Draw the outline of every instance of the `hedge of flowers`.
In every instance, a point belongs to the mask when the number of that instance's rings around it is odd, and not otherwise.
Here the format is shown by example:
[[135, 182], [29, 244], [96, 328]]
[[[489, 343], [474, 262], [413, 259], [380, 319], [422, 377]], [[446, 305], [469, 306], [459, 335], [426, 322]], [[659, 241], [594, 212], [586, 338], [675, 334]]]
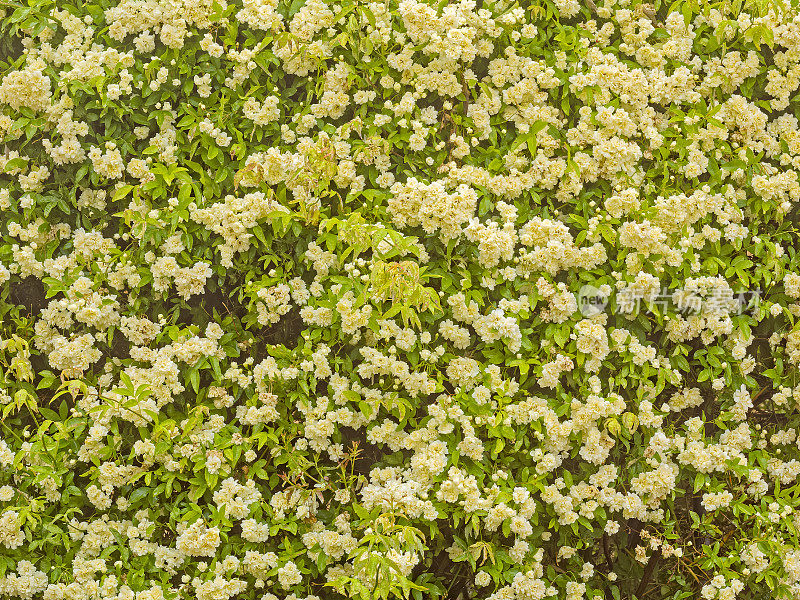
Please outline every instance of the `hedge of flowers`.
[[800, 417], [800, 213], [800, 15], [790, 0], [641, 2], [630, 0], [0, 0], [0, 597], [43, 600], [301, 600], [401, 598], [455, 600], [800, 598]]

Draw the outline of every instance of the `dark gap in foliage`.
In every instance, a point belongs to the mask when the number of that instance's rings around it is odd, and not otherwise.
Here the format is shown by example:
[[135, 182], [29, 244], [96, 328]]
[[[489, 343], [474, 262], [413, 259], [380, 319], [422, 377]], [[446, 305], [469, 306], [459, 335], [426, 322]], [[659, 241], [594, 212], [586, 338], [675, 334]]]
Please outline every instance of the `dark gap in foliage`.
[[353, 465], [353, 472], [360, 475], [367, 477], [372, 469], [376, 464], [380, 462], [384, 456], [384, 452], [376, 445], [367, 441], [365, 428], [356, 430], [349, 427], [343, 426], [340, 430], [342, 434], [342, 443], [346, 451], [350, 451], [355, 447], [359, 448], [359, 453]]
[[27, 313], [32, 316], [37, 314], [48, 305], [49, 300], [45, 298], [45, 288], [43, 282], [35, 276], [31, 275], [21, 280], [13, 281], [10, 284], [10, 298], [14, 304], [24, 307]]
[[287, 348], [292, 349], [298, 345], [298, 340], [304, 327], [303, 319], [300, 315], [300, 308], [293, 302], [291, 308], [287, 314], [283, 315], [278, 323], [253, 332], [257, 340], [262, 343], [273, 345], [283, 345]]
[[121, 332], [117, 331], [112, 339], [111, 350], [115, 357], [124, 360], [130, 358], [130, 343]]
[[411, 572], [410, 579], [415, 580], [426, 572], [434, 575], [436, 580], [444, 583], [447, 587], [444, 596], [439, 596], [440, 600], [454, 600], [471, 597], [472, 570], [466, 561], [457, 563], [453, 562], [446, 551], [442, 550], [433, 556], [429, 567], [425, 567], [429, 561], [420, 561]]
[[223, 319], [227, 316], [231, 315], [239, 319], [246, 313], [246, 309], [233, 299], [232, 290], [220, 290], [210, 291], [207, 287], [205, 292], [199, 294], [193, 295], [186, 301], [187, 305], [193, 309], [200, 309], [207, 314], [211, 321], [215, 310]]

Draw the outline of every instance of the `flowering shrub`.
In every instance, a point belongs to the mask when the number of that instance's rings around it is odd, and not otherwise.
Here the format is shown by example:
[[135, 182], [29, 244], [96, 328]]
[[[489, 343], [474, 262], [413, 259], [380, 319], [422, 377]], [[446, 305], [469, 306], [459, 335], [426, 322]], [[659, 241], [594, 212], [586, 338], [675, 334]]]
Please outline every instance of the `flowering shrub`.
[[360, 599], [800, 598], [800, 438], [800, 246], [798, 234], [800, 195], [800, 16], [788, 0], [640, 2], [636, 0], [456, 0], [436, 3], [417, 0], [1, 0], [0, 22], [0, 596], [25, 600]]

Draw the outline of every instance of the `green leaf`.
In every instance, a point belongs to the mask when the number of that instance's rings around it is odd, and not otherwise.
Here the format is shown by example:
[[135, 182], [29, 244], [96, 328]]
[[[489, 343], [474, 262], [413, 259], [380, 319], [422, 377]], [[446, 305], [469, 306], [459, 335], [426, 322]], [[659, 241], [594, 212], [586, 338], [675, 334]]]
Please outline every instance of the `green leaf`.
[[267, 246], [267, 242], [263, 230], [260, 225], [256, 225], [253, 229], [253, 232], [256, 238], [265, 246]]
[[28, 160], [24, 158], [12, 158], [6, 162], [4, 170], [7, 174], [14, 170], [19, 169], [23, 170], [27, 168], [28, 164]]
[[131, 504], [134, 504], [151, 494], [152, 490], [146, 487], [137, 487], [128, 497], [128, 499]]
[[705, 485], [706, 479], [706, 475], [702, 473], [698, 473], [695, 478], [693, 490], [695, 494]]
[[197, 368], [192, 368], [189, 372], [189, 379], [191, 386], [195, 393], [199, 393], [199, 383], [200, 379], [199, 372]]
[[113, 197], [113, 201], [118, 201], [126, 197], [133, 190], [134, 186], [132, 185], [123, 185], [114, 192]]

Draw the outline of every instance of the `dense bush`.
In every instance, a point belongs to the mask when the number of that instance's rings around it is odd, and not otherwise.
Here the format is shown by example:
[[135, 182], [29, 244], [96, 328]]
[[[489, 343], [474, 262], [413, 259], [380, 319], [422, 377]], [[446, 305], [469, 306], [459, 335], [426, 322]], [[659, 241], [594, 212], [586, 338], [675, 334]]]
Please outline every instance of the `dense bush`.
[[798, 411], [800, 404], [800, 259], [798, 255], [800, 18], [789, 2], [588, 0], [469, 0], [433, 2], [414, 0], [4, 0], [0, 2], [0, 516], [0, 597], [53, 600], [480, 598], [511, 600], [602, 598], [800, 598]]

